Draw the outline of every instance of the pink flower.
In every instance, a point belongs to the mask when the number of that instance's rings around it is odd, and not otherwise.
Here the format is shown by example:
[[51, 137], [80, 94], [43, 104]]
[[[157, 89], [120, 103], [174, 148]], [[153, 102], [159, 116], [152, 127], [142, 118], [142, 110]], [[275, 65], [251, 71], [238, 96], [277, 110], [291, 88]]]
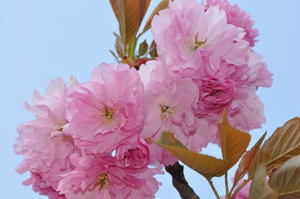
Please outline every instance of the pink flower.
[[232, 123], [238, 128], [248, 131], [256, 128], [260, 128], [262, 123], [266, 122], [265, 121], [263, 105], [256, 93], [259, 87], [271, 87], [273, 81], [272, 78], [272, 74], [267, 68], [261, 56], [250, 49], [249, 54], [249, 58], [247, 62], [247, 65], [243, 71], [240, 75], [239, 84], [240, 85], [235, 98], [231, 104], [229, 109], [233, 110], [231, 114], [232, 119]]
[[144, 94], [142, 82], [141, 83], [137, 70], [124, 64], [120, 64], [112, 65], [104, 64], [94, 70], [90, 81], [85, 83], [80, 84], [75, 88], [69, 92], [68, 118], [70, 119], [70, 123], [69, 134], [73, 136], [76, 143], [88, 152], [97, 153], [108, 152], [112, 152], [116, 145], [132, 135], [139, 132], [143, 125], [144, 114], [143, 105]]
[[[263, 112], [263, 106], [256, 94], [256, 90], [260, 87], [270, 87], [272, 83], [272, 75], [263, 62], [262, 57], [255, 52], [250, 47], [249, 42], [253, 45], [258, 32], [252, 28], [253, 23], [247, 14], [242, 11], [236, 6], [232, 6], [225, 0], [209, 0], [203, 4], [199, 4], [194, 0], [175, 0], [169, 2], [169, 8], [160, 11], [159, 15], [154, 18], [152, 25], [152, 30], [155, 42], [157, 43], [160, 65], [164, 65], [157, 68], [169, 68], [152, 70], [151, 75], [142, 75], [143, 79], [147, 79], [148, 84], [146, 94], [154, 90], [158, 93], [167, 85], [172, 85], [164, 80], [168, 79], [171, 82], [182, 82], [191, 80], [196, 86], [198, 92], [195, 103], [186, 104], [185, 110], [189, 111], [188, 106], [192, 106], [194, 114], [198, 119], [193, 120], [202, 125], [189, 125], [188, 129], [196, 131], [189, 134], [189, 139], [181, 133], [175, 133], [176, 137], [195, 150], [199, 150], [201, 144], [197, 145], [194, 140], [200, 139], [204, 134], [198, 131], [206, 128], [207, 135], [203, 141], [204, 144], [208, 141], [218, 142], [218, 135], [215, 128], [216, 122], [221, 116], [223, 110], [227, 109], [230, 121], [237, 128], [248, 131], [260, 127], [265, 120]], [[154, 108], [151, 108], [151, 114], [146, 114], [145, 127], [147, 133], [153, 132], [147, 128], [147, 123], [151, 123], [149, 118], [158, 118]], [[179, 131], [174, 124], [164, 129], [169, 129], [174, 132]], [[160, 129], [160, 122], [155, 125], [150, 125], [152, 129], [157, 128], [161, 131], [165, 128]], [[185, 93], [177, 93], [177, 96], [192, 95]], [[152, 73], [156, 73], [159, 78], [151, 78]], [[155, 81], [159, 82], [155, 89]], [[186, 124], [181, 124], [184, 130]], [[161, 93], [167, 93], [167, 91], [161, 91]], [[146, 112], [148, 104], [152, 104], [147, 102], [146, 108]], [[166, 88], [166, 90], [173, 90], [170, 88]], [[154, 101], [151, 97], [149, 101]], [[191, 138], [192, 135], [198, 137]], [[149, 96], [145, 98], [148, 100]]]
[[236, 96], [235, 100], [231, 103], [227, 110], [228, 110], [231, 123], [234, 127], [245, 131], [249, 131], [253, 129], [260, 128], [261, 126], [265, 121], [263, 105], [256, 93], [257, 89], [253, 87], [249, 87], [251, 88], [248, 88], [247, 93], [240, 93]]
[[250, 187], [250, 183], [249, 183], [243, 187], [238, 193], [236, 199], [249, 199], [249, 193]]
[[[215, 125], [216, 121], [221, 118], [223, 110], [226, 109], [231, 123], [237, 128], [247, 131], [261, 127], [261, 125], [265, 120], [263, 110], [263, 105], [257, 96], [256, 92], [259, 87], [270, 87], [272, 83], [272, 73], [269, 72], [261, 57], [255, 52], [249, 49], [248, 54], [247, 64], [239, 66], [222, 62], [218, 66], [212, 67], [208, 64], [202, 66], [194, 77], [193, 80], [199, 88], [199, 95], [197, 103], [193, 106], [193, 110], [196, 116], [202, 120], [207, 120], [211, 125]], [[210, 132], [214, 134], [216, 140], [213, 142], [218, 142], [217, 132]]]
[[216, 6], [210, 7], [206, 10], [203, 4], [197, 4], [195, 0], [177, 0], [173, 1], [170, 1], [169, 8], [163, 10], [159, 12], [159, 16], [155, 17], [152, 23], [152, 28], [153, 36], [157, 46], [159, 57], [164, 62], [176, 72], [180, 72], [183, 76], [194, 74], [191, 72], [197, 70], [202, 63], [208, 63], [212, 65], [219, 65], [220, 62], [225, 61], [230, 64], [243, 65], [247, 59], [247, 50], [249, 47], [248, 41], [244, 40], [245, 34], [242, 29], [239, 28], [227, 23], [226, 13], [223, 10]]
[[195, 115], [200, 118], [206, 118], [214, 122], [221, 117], [221, 114], [224, 109], [227, 109], [229, 116], [237, 127], [248, 131], [259, 127], [265, 120], [263, 114], [263, 106], [256, 94], [258, 87], [269, 87], [272, 83], [272, 74], [267, 69], [264, 63], [260, 60], [254, 58], [258, 56], [253, 51], [249, 51], [249, 57], [247, 64], [242, 66], [230, 65], [224, 62], [217, 67], [213, 68], [206, 66], [199, 72], [199, 76], [193, 80], [198, 85], [199, 93], [199, 98], [197, 103], [194, 107]]
[[148, 147], [144, 141], [135, 137], [132, 138], [127, 140], [123, 143], [117, 146], [116, 151], [116, 163], [119, 167], [133, 169], [140, 169], [144, 168], [148, 166], [150, 160]]
[[157, 191], [159, 184], [152, 176], [160, 172], [155, 168], [150, 169], [150, 168], [134, 171], [119, 167], [115, 164], [115, 160], [113, 157], [106, 155], [99, 155], [97, 156], [87, 156], [79, 160], [76, 169], [64, 175], [64, 179], [60, 181], [59, 188], [60, 193], [65, 194], [67, 198], [94, 199], [107, 199], [111, 198], [116, 199], [132, 199], [130, 198], [142, 199], [146, 198], [150, 199], [154, 198], [155, 192]]
[[225, 107], [230, 104], [234, 97], [236, 88], [233, 80], [229, 78], [220, 78], [213, 76], [208, 76], [200, 81], [199, 86], [199, 100], [197, 103], [197, 107], [195, 112], [198, 117], [204, 117], [212, 113], [219, 113], [223, 111]]
[[22, 184], [27, 185], [32, 185], [34, 191], [39, 193], [42, 195], [47, 195], [49, 199], [66, 199], [65, 195], [63, 194], [59, 194], [57, 190], [55, 190], [51, 185], [50, 187], [47, 183], [39, 173], [37, 173], [31, 172], [31, 177]]
[[259, 87], [271, 87], [272, 85], [273, 80], [272, 78], [273, 74], [269, 71], [266, 65], [263, 60], [263, 57], [253, 50], [249, 50], [249, 58], [247, 61], [247, 66], [249, 67], [249, 71], [243, 75], [245, 76], [242, 78], [246, 80], [248, 85]]
[[[191, 80], [185, 79], [165, 79], [161, 81], [155, 80], [156, 74], [161, 72], [159, 67], [164, 67], [157, 62], [157, 70], [155, 69], [151, 74], [154, 78], [146, 85], [145, 102], [145, 110], [146, 114], [145, 119], [145, 123], [142, 135], [146, 137], [154, 136], [163, 131], [171, 131], [175, 133], [184, 133], [187, 135], [193, 134], [196, 130], [196, 123], [195, 118], [193, 115], [191, 106], [195, 101], [198, 94], [195, 84]], [[148, 67], [145, 64], [144, 67]]]
[[[174, 74], [160, 61], [151, 61], [146, 64], [141, 66], [139, 73], [145, 86], [145, 123], [141, 135], [145, 138], [151, 137], [154, 139], [158, 139], [163, 131], [168, 131], [173, 132], [176, 138], [193, 150], [199, 151], [203, 147], [207, 145], [209, 138], [209, 133], [206, 138], [203, 133], [197, 131], [203, 131], [208, 125], [204, 121], [203, 126], [199, 126], [198, 120], [193, 113], [192, 105], [196, 103], [198, 95], [197, 87], [191, 79], [183, 79]], [[150, 152], [159, 162], [166, 165], [173, 164], [176, 159], [168, 153], [153, 144], [149, 145]], [[202, 139], [200, 135], [204, 136]]]
[[65, 134], [65, 127], [68, 122], [66, 118], [66, 97], [67, 87], [62, 79], [57, 79], [49, 84], [46, 94], [42, 96], [37, 92], [34, 93], [34, 105], [31, 106], [26, 103], [25, 107], [34, 114], [36, 115], [36, 119], [32, 121], [20, 125], [18, 129], [19, 135], [14, 146], [16, 153], [24, 156], [25, 157], [23, 161], [20, 165], [17, 170], [20, 174], [29, 171], [31, 174], [31, 178], [25, 182], [28, 185], [32, 184], [35, 191], [48, 196], [52, 199], [57, 199], [64, 198], [64, 196], [57, 193], [56, 190], [61, 174], [68, 172], [73, 168], [70, 157], [76, 150], [71, 137]]
[[53, 130], [57, 130], [61, 129], [67, 124], [65, 108], [66, 104], [66, 97], [67, 87], [63, 79], [59, 78], [55, 80], [50, 82], [47, 88], [44, 96], [41, 96], [38, 91], [34, 91], [33, 99], [34, 105], [35, 106], [31, 106], [27, 103], [25, 103], [25, 109], [32, 113], [39, 119], [44, 119], [54, 127], [56, 127], [57, 128]]
[[208, 9], [213, 6], [218, 6], [225, 11], [227, 18], [227, 23], [243, 29], [246, 33], [244, 39], [248, 41], [250, 44], [250, 46], [254, 46], [256, 41], [255, 39], [259, 34], [258, 30], [253, 28], [253, 24], [254, 24], [253, 20], [251, 20], [250, 15], [249, 15], [244, 11], [240, 9], [238, 5], [232, 5], [227, 1], [229, 0], [206, 0], [205, 5], [207, 9]]

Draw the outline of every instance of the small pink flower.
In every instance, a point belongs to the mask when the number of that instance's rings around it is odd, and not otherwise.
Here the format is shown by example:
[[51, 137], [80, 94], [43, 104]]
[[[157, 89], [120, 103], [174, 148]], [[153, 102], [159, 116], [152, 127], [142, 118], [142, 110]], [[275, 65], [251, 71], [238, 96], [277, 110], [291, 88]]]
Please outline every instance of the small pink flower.
[[197, 103], [193, 106], [195, 115], [200, 118], [216, 118], [216, 115], [220, 115], [223, 111], [223, 110], [228, 108], [236, 97], [240, 87], [244, 88], [244, 81], [241, 80], [241, 75], [246, 72], [245, 67], [241, 66], [230, 65], [223, 61], [221, 64], [213, 68], [209, 65], [204, 65], [198, 73], [198, 77], [195, 76], [194, 81], [197, 85], [199, 90], [199, 95]]
[[[193, 110], [196, 116], [202, 120], [206, 120], [211, 125], [215, 125], [216, 121], [221, 118], [223, 110], [226, 109], [230, 120], [234, 127], [247, 131], [261, 127], [261, 125], [265, 120], [263, 112], [263, 105], [256, 94], [258, 87], [270, 87], [272, 83], [272, 73], [269, 72], [261, 57], [257, 53], [252, 50], [248, 50], [248, 58], [246, 64], [239, 66], [222, 62], [220, 64], [213, 67], [209, 64], [206, 64], [200, 67], [199, 71], [194, 75], [193, 80], [199, 90], [199, 95], [197, 103], [193, 105]], [[215, 135], [215, 142], [218, 142], [217, 132], [211, 132], [211, 134]]]
[[[34, 91], [34, 92], [33, 98], [34, 106], [30, 106], [26, 101], [25, 105], [25, 109], [32, 113], [39, 119], [43, 119], [45, 120], [54, 127], [58, 130], [62, 128], [68, 123], [66, 119], [66, 99], [67, 87], [63, 79], [59, 78], [57, 78], [57, 79], [50, 82], [47, 88], [44, 96], [41, 96], [39, 92], [38, 91]], [[55, 130], [53, 133], [55, 134]]]
[[112, 152], [115, 146], [130, 136], [139, 132], [143, 125], [144, 114], [143, 113], [143, 103], [144, 95], [143, 86], [136, 69], [132, 68], [124, 64], [120, 64], [112, 65], [104, 64], [94, 70], [90, 81], [85, 83], [80, 84], [75, 88], [69, 92], [68, 118], [70, 119], [70, 123], [69, 134], [73, 136], [76, 143], [88, 152], [97, 153], [108, 152]]
[[155, 168], [150, 168], [134, 171], [119, 167], [115, 164], [115, 160], [113, 157], [106, 155], [99, 155], [97, 156], [86, 156], [80, 159], [77, 165], [76, 169], [64, 175], [64, 179], [61, 180], [58, 188], [61, 194], [65, 194], [67, 198], [94, 199], [98, 198], [129, 199], [133, 198], [140, 199], [153, 199], [156, 191], [157, 191], [159, 184], [152, 175], [154, 175], [161, 172]]
[[248, 41], [250, 44], [250, 46], [254, 46], [256, 41], [255, 39], [259, 34], [258, 30], [253, 28], [254, 21], [252, 20], [251, 19], [249, 14], [248, 14], [244, 11], [240, 9], [238, 5], [232, 5], [227, 1], [229, 0], [206, 0], [205, 5], [207, 9], [208, 9], [213, 6], [218, 6], [225, 11], [227, 18], [227, 23], [243, 29], [246, 33], [244, 39]]
[[139, 139], [135, 138], [134, 139], [130, 139], [126, 140], [126, 142], [121, 144], [117, 146], [116, 151], [116, 164], [121, 167], [123, 168], [140, 169], [147, 167], [149, 163], [149, 151], [148, 146], [145, 145], [147, 144], [142, 142], [144, 141]]
[[159, 12], [159, 16], [155, 17], [152, 23], [152, 30], [154, 39], [157, 45], [159, 59], [172, 68], [173, 71], [178, 72], [185, 76], [187, 74], [192, 75], [194, 70], [195, 72], [203, 62], [213, 65], [218, 65], [220, 62], [225, 61], [230, 64], [240, 65], [245, 64], [247, 57], [247, 51], [249, 47], [248, 41], [244, 40], [245, 34], [242, 29], [227, 23], [227, 20], [225, 11], [216, 6], [210, 7], [206, 10], [203, 4], [199, 4], [194, 0], [177, 0], [169, 2], [169, 8], [163, 10]]
[[249, 67], [249, 71], [243, 75], [245, 76], [244, 78], [248, 85], [259, 87], [271, 87], [273, 82], [273, 80], [272, 78], [273, 74], [269, 71], [266, 65], [263, 60], [263, 57], [259, 54], [253, 50], [249, 50], [249, 58], [247, 62], [247, 66]]
[[39, 193], [42, 195], [47, 195], [49, 199], [67, 199], [64, 194], [59, 194], [59, 192], [55, 189], [52, 186], [48, 185], [47, 181], [43, 179], [43, 177], [38, 173], [31, 172], [31, 175], [29, 179], [22, 183], [25, 185], [32, 185], [32, 187], [34, 191]]
[[[141, 134], [144, 138], [158, 139], [163, 131], [168, 131], [173, 132], [176, 138], [178, 139], [190, 149], [197, 151], [206, 146], [210, 139], [210, 134], [205, 134], [208, 123], [204, 121], [202, 122], [198, 122], [199, 119], [194, 116], [192, 106], [197, 102], [198, 92], [196, 85], [191, 79], [184, 79], [168, 70], [164, 63], [159, 61], [151, 61], [144, 65], [142, 65], [139, 72], [146, 89], [145, 98], [145, 112], [146, 114], [144, 127]], [[176, 160], [172, 155], [153, 144], [149, 144], [150, 155], [154, 157], [161, 163], [167, 165], [173, 164]]]
[[[146, 84], [145, 103], [145, 113], [146, 111], [145, 123], [142, 135], [146, 137], [154, 136], [162, 131], [171, 131], [175, 133], [184, 133], [188, 135], [196, 131], [195, 118], [192, 113], [191, 105], [196, 102], [196, 98], [198, 93], [195, 84], [191, 80], [187, 79], [175, 79], [167, 78], [162, 80], [158, 80], [157, 75], [162, 72], [161, 67], [165, 67], [157, 62], [157, 66], [151, 73], [150, 81]], [[145, 65], [141, 67], [148, 67]], [[168, 77], [167, 73], [165, 76]]]
[[70, 159], [71, 155], [76, 152], [76, 148], [71, 137], [65, 134], [65, 129], [68, 122], [66, 118], [66, 97], [67, 87], [62, 79], [57, 79], [49, 84], [46, 94], [42, 96], [37, 92], [34, 93], [34, 105], [32, 106], [25, 104], [26, 108], [36, 116], [35, 120], [20, 125], [18, 129], [19, 135], [14, 146], [16, 153], [24, 156], [24, 160], [17, 169], [17, 172], [22, 173], [29, 171], [32, 177], [24, 183], [28, 185], [32, 184], [35, 191], [48, 196], [52, 199], [58, 199], [65, 198], [64, 195], [57, 194], [56, 190], [58, 183], [61, 178], [60, 175], [74, 169]]
[[219, 113], [223, 111], [231, 102], [234, 98], [235, 94], [235, 85], [233, 80], [226, 78], [221, 78], [215, 77], [211, 76], [213, 77], [207, 77], [201, 80], [201, 82], [199, 86], [199, 101], [197, 102], [196, 115], [199, 117], [204, 117], [212, 113]]

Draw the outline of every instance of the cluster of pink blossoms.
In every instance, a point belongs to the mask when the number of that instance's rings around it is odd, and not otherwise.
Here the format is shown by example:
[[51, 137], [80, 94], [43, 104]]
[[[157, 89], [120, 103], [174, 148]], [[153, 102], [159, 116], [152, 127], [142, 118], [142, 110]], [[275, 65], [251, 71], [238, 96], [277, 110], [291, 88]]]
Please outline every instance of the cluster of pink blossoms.
[[89, 81], [80, 83], [73, 79], [69, 86], [61, 78], [51, 82], [44, 96], [34, 92], [34, 105], [25, 105], [26, 109], [33, 113], [37, 119], [20, 125], [18, 129], [20, 135], [15, 146], [16, 152], [26, 157], [17, 170], [21, 173], [29, 171], [32, 176], [23, 184], [32, 185], [34, 190], [53, 199], [96, 199], [153, 198], [160, 184], [153, 176], [162, 173], [163, 165], [173, 164], [176, 160], [172, 155], [150, 141], [159, 138], [162, 131], [170, 131], [187, 147], [198, 152], [209, 143], [218, 143], [216, 121], [221, 118], [222, 111], [226, 109], [231, 123], [236, 127], [247, 131], [259, 127], [264, 121], [263, 106], [255, 92], [260, 87], [270, 87], [272, 83], [272, 75], [267, 69], [260, 55], [252, 49], [258, 33], [248, 15], [235, 6], [230, 5], [226, 0], [208, 0], [200, 4], [193, 0], [171, 0], [168, 8], [163, 10], [153, 19], [152, 28], [154, 39], [157, 45], [158, 58], [142, 65], [139, 71], [126, 64], [103, 64], [95, 69]]

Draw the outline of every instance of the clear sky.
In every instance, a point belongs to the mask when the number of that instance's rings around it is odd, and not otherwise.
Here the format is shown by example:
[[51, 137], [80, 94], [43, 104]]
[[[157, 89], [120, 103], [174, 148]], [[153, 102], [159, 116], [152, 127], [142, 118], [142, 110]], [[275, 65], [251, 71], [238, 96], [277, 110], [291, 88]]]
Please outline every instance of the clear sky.
[[[12, 199], [45, 199], [33, 192], [30, 187], [25, 187], [20, 184], [29, 176], [16, 174], [13, 170], [22, 159], [14, 154], [12, 146], [17, 135], [15, 126], [19, 123], [31, 120], [32, 116], [21, 108], [25, 100], [31, 100], [32, 90], [35, 88], [43, 92], [49, 80], [53, 79], [59, 76], [67, 79], [71, 74], [81, 81], [87, 80], [93, 68], [102, 62], [113, 62], [112, 56], [107, 51], [113, 47], [113, 39], [112, 32], [117, 30], [117, 25], [108, 0], [0, 0], [0, 89], [1, 93], [0, 104], [0, 129], [0, 182], [1, 198]], [[233, 3], [237, 3], [251, 14], [261, 34], [259, 38], [260, 42], [256, 46], [256, 50], [264, 56], [269, 68], [274, 74], [274, 83], [272, 89], [263, 89], [258, 92], [265, 105], [265, 111], [267, 122], [262, 129], [251, 131], [253, 142], [265, 131], [271, 132], [290, 118], [300, 115], [300, 31], [300, 0], [279, 1], [269, 0], [232, 0]], [[186, 175], [197, 193], [204, 199], [212, 199], [213, 195], [208, 186], [201, 176], [191, 170], [187, 170]], [[163, 184], [156, 197], [160, 199], [168, 198], [179, 199], [179, 194], [172, 188], [169, 176], [159, 177]], [[220, 190], [223, 179], [215, 181]], [[152, 7], [159, 1], [153, 0]], [[210, 148], [215, 151], [214, 147]]]

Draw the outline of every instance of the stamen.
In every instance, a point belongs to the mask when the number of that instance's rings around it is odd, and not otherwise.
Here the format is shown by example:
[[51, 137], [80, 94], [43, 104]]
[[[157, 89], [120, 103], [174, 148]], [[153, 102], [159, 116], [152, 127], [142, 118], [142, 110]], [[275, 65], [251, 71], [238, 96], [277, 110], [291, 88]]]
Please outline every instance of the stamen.
[[102, 173], [104, 174], [99, 175], [96, 180], [95, 187], [99, 189], [99, 190], [101, 189], [108, 184], [108, 175], [106, 173]]
[[160, 105], [162, 113], [166, 113], [169, 109], [170, 107], [167, 105], [164, 106]]
[[207, 42], [207, 37], [204, 41], [200, 41], [198, 37], [199, 36], [199, 32], [195, 35], [195, 39], [194, 42], [195, 46], [192, 47], [193, 52], [194, 51], [198, 49], [200, 47]]
[[103, 117], [106, 121], [110, 121], [114, 118], [114, 114], [116, 112], [112, 109], [106, 106], [105, 107], [103, 113]]
[[161, 111], [161, 118], [163, 119], [167, 119], [172, 112], [172, 108], [170, 106], [166, 105], [160, 105]]
[[69, 123], [67, 121], [63, 121], [63, 122], [57, 124], [56, 127], [57, 125], [56, 131], [63, 131], [65, 126]]

